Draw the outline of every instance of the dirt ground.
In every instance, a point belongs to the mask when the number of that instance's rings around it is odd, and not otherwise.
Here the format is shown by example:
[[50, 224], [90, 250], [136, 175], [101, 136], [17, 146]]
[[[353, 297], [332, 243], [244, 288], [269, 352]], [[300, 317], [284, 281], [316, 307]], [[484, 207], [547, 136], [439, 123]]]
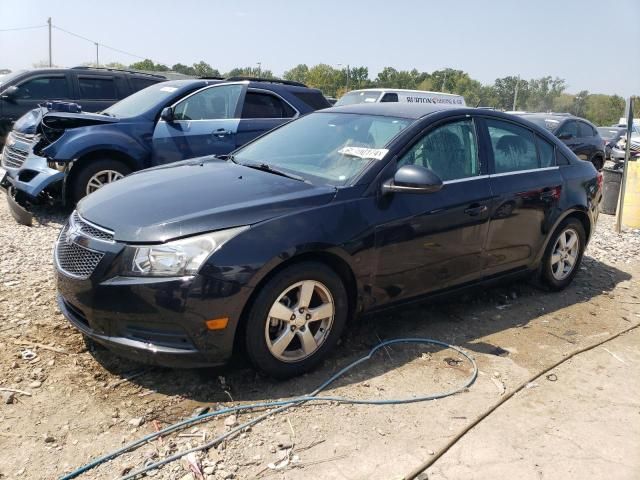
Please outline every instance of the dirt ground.
[[[459, 346], [474, 356], [479, 368], [478, 380], [464, 393], [431, 402], [384, 406], [308, 404], [275, 415], [197, 458], [205, 479], [399, 479], [438, 452], [455, 435], [522, 382], [579, 349], [640, 323], [640, 232], [612, 234], [613, 218], [603, 216], [574, 284], [563, 293], [546, 293], [526, 283], [496, 287], [444, 302], [416, 305], [361, 320], [351, 324], [339, 348], [315, 373], [279, 383], [255, 373], [241, 357], [217, 370], [171, 370], [145, 367], [116, 358], [104, 350], [90, 348], [55, 308], [50, 248], [65, 216], [38, 210], [33, 228], [16, 225], [0, 197], [0, 388], [18, 389], [31, 395], [3, 393], [0, 416], [0, 479], [53, 479], [152, 431], [193, 415], [202, 407], [217, 408], [251, 402], [274, 400], [308, 393], [339, 369], [365, 354], [381, 340], [403, 337], [428, 337]], [[640, 328], [573, 358], [526, 387], [471, 431], [429, 468], [423, 478], [442, 479], [550, 478], [615, 479], [640, 478]], [[454, 351], [433, 347], [396, 345], [380, 351], [371, 360], [328, 387], [327, 394], [356, 398], [403, 398], [452, 389], [461, 384], [471, 371]], [[152, 442], [78, 477], [89, 479], [112, 479], [176, 451], [202, 444], [228, 429], [232, 421], [221, 417]], [[179, 461], [149, 473], [157, 479], [198, 479]], [[240, 423], [258, 414], [237, 415]]]

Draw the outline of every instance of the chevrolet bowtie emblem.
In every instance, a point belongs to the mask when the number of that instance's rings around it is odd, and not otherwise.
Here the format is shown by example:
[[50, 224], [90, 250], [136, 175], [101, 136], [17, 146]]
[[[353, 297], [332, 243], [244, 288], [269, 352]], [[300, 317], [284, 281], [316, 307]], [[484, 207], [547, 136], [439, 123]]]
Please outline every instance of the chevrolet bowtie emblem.
[[65, 234], [65, 242], [69, 245], [73, 243], [76, 237], [80, 234], [81, 230], [80, 226], [76, 224], [71, 224], [69, 228]]

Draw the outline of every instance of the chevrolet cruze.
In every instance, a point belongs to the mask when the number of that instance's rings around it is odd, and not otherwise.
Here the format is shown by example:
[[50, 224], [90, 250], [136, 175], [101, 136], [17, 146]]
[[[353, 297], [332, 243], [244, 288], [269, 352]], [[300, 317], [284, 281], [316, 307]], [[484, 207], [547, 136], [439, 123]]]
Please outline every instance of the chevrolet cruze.
[[595, 227], [602, 180], [591, 163], [580, 160], [550, 132], [522, 118], [482, 109], [384, 103], [335, 107], [289, 122], [225, 157], [203, 157], [141, 171], [93, 193], [80, 202], [59, 235], [54, 251], [60, 309], [78, 331], [122, 356], [168, 366], [203, 366], [224, 363], [237, 347], [260, 369], [277, 378], [291, 377], [313, 368], [334, 348], [348, 320], [360, 314], [436, 294], [454, 292], [469, 285], [534, 274], [553, 291], [565, 288], [577, 273], [585, 247]]

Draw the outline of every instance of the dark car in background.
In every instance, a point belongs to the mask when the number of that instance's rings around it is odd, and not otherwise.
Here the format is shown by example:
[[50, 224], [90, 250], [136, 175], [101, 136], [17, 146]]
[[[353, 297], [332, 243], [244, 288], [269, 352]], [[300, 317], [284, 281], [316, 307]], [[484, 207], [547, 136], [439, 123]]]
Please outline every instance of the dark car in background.
[[14, 72], [0, 78], [0, 147], [4, 142], [5, 138], [15, 121], [29, 111], [37, 107], [45, 101], [60, 100], [77, 103], [87, 112], [97, 112], [103, 110], [131, 94], [156, 83], [168, 80], [164, 75], [105, 68], [82, 67], [72, 68], [48, 68]]
[[55, 112], [45, 114], [38, 126], [37, 135], [26, 133], [34, 127], [25, 118], [25, 125], [18, 124], [11, 133], [2, 158], [2, 166], [7, 172], [6, 184], [13, 188], [17, 202], [35, 202], [44, 190], [52, 196], [76, 202], [86, 195], [137, 170], [208, 154], [227, 154], [267, 131], [291, 119], [329, 105], [321, 92], [298, 83], [269, 79], [246, 79], [236, 78], [225, 81], [200, 79], [171, 81], [149, 87], [96, 114]]
[[502, 112], [428, 104], [377, 103], [334, 107], [291, 121], [234, 152], [228, 159], [204, 157], [137, 172], [84, 198], [61, 231], [54, 250], [59, 307], [70, 322], [88, 337], [125, 357], [171, 366], [199, 366], [223, 363], [240, 344], [256, 367], [276, 377], [289, 377], [312, 369], [334, 348], [348, 319], [361, 312], [368, 312], [435, 294], [458, 292], [463, 286], [535, 274], [551, 289], [565, 289], [579, 270], [582, 255], [595, 226], [601, 194], [601, 176], [589, 162], [583, 162], [546, 129]]
[[597, 128], [590, 122], [582, 118], [574, 116], [570, 114], [558, 113], [519, 113], [518, 115], [550, 131], [566, 145], [569, 149], [575, 153], [578, 158], [591, 162], [597, 170], [601, 170], [604, 165], [605, 157], [605, 142], [598, 132]]

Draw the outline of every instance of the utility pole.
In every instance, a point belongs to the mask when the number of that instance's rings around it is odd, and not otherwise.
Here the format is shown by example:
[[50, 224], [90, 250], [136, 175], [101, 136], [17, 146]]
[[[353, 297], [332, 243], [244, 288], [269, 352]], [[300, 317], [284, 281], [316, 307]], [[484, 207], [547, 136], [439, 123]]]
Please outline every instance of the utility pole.
[[260, 77], [261, 75], [261, 62], [257, 62], [257, 77]]
[[49, 17], [48, 20], [48, 36], [49, 44], [48, 42], [49, 48], [49, 67], [52, 67], [52, 26], [51, 17]]
[[443, 93], [445, 90], [445, 86], [448, 70], [449, 69], [445, 69], [442, 85], [441, 90]]
[[98, 67], [100, 66], [99, 61], [99, 45], [96, 41], [95, 43], [96, 49], [96, 67]]
[[516, 80], [516, 84], [515, 87], [513, 104], [512, 111], [516, 111], [517, 101], [518, 90], [520, 77], [519, 78], [519, 74]]
[[346, 66], [346, 90], [349, 91], [350, 83], [350, 67], [348, 63]]

